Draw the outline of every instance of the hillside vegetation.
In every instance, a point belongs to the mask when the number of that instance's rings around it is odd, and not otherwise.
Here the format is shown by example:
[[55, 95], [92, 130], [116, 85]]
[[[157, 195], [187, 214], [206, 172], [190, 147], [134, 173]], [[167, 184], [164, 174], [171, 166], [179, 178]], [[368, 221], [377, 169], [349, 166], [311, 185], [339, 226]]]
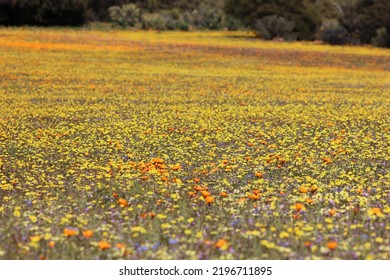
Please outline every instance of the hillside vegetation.
[[114, 26], [124, 28], [164, 30], [181, 30], [190, 31], [196, 29], [221, 30], [238, 30], [249, 29], [255, 31], [256, 35], [264, 40], [281, 39], [290, 41], [301, 40], [320, 40], [330, 44], [347, 45], [372, 44], [379, 47], [390, 47], [390, 0], [293, 0], [289, 1], [279, 0], [198, 0], [194, 1], [178, 0], [171, 1], [165, 0], [132, 1], [127, 0], [0, 0], [0, 25], [6, 25], [75, 26], [79, 26], [94, 22], [112, 22]]

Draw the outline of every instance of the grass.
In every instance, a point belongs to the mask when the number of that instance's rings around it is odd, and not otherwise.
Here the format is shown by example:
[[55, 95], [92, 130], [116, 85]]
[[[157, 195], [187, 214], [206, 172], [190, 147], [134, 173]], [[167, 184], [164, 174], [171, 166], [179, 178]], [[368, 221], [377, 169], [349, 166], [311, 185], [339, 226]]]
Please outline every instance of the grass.
[[0, 32], [0, 257], [4, 259], [389, 259], [390, 227], [390, 121], [390, 51], [365, 47], [334, 47], [308, 43], [263, 42], [244, 32], [194, 32], [110, 31], [26, 28], [3, 28]]

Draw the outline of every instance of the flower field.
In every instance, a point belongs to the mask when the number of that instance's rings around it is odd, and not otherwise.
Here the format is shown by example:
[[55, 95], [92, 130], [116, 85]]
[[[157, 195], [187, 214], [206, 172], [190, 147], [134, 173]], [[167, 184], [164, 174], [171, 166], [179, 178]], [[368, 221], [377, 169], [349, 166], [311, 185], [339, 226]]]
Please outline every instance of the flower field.
[[262, 42], [245, 32], [195, 32], [109, 31], [66, 29], [13, 28], [0, 30], [0, 259], [390, 259], [390, 51], [366, 47], [334, 47], [309, 43]]

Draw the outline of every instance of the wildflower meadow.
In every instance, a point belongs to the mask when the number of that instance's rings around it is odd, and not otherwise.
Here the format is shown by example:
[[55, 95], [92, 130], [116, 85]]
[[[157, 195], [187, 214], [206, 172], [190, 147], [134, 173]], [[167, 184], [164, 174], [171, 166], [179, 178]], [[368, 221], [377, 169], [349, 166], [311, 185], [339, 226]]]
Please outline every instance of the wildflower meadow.
[[52, 28], [1, 28], [0, 33], [0, 259], [164, 259], [390, 259], [390, 50], [369, 47], [328, 46], [315, 43], [262, 41], [245, 31], [219, 31], [167, 32]]

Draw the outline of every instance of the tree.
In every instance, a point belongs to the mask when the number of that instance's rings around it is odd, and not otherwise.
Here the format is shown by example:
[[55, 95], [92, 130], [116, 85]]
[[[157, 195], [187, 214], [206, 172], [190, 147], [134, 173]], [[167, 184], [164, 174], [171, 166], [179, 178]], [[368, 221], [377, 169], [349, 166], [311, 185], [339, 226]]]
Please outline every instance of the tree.
[[315, 32], [320, 23], [316, 12], [310, 5], [305, 5], [305, 1], [301, 0], [293, 0], [289, 1], [279, 0], [227, 0], [225, 6], [225, 12], [230, 15], [240, 20], [248, 26], [254, 29], [259, 20], [265, 17], [276, 16], [283, 19], [288, 22], [293, 22], [294, 26], [293, 32], [296, 33], [298, 40], [310, 40], [314, 39]]
[[388, 42], [390, 31], [390, 1], [386, 0], [358, 0], [353, 3], [343, 3], [342, 5], [343, 15], [340, 20], [340, 25], [347, 30], [352, 42], [350, 43], [365, 44], [373, 43], [379, 46], [385, 46], [390, 47], [390, 42]]

